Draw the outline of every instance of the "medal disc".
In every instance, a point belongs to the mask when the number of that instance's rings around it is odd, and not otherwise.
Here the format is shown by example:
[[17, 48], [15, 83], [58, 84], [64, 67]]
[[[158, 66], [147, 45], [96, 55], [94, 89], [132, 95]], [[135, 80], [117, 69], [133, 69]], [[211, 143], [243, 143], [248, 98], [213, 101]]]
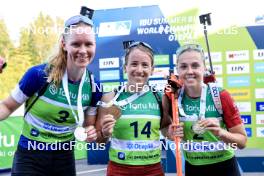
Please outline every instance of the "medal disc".
[[118, 106], [114, 105], [113, 105], [109, 107], [102, 107], [103, 111], [105, 111], [106, 114], [110, 114], [113, 115], [116, 120], [121, 116], [121, 110]]
[[75, 129], [74, 134], [75, 138], [79, 141], [85, 141], [87, 137], [87, 133], [85, 132], [85, 128], [79, 126]]
[[206, 129], [205, 128], [200, 126], [198, 122], [194, 124], [193, 124], [192, 128], [193, 132], [197, 134], [201, 134], [205, 133]]

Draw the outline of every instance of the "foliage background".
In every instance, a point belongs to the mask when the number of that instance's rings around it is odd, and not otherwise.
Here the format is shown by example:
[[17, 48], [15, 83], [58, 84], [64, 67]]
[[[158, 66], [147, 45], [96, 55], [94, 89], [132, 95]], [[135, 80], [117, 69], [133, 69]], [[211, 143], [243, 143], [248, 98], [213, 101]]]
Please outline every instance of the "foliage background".
[[36, 19], [27, 26], [20, 29], [20, 35], [19, 42], [16, 44], [11, 40], [4, 20], [0, 18], [0, 56], [6, 59], [8, 65], [2, 74], [0, 74], [0, 100], [4, 99], [9, 95], [11, 91], [19, 81], [28, 68], [35, 65], [45, 62], [54, 52], [58, 43], [60, 35], [62, 31], [63, 27], [63, 19], [59, 18], [54, 19], [49, 16], [44, 14], [40, 12]]

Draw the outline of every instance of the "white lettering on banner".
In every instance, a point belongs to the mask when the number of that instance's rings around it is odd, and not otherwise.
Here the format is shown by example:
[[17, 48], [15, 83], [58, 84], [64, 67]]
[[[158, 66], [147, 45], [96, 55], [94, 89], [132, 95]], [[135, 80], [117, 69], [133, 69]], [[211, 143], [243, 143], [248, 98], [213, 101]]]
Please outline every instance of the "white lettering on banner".
[[264, 127], [257, 127], [256, 129], [257, 133], [257, 137], [264, 137]]
[[226, 60], [229, 61], [238, 61], [249, 60], [249, 51], [247, 50], [242, 50], [240, 51], [227, 51], [226, 54]]
[[114, 68], [119, 67], [119, 59], [118, 57], [116, 58], [100, 58], [99, 61], [99, 68]]
[[239, 64], [227, 64], [227, 74], [238, 74], [245, 73], [249, 73], [249, 68], [250, 70], [249, 63], [241, 63]]
[[[221, 52], [211, 52], [210, 54], [212, 62], [214, 63], [215, 62], [222, 62], [222, 56]], [[206, 62], [210, 63], [209, 62], [209, 60], [208, 53], [206, 52], [204, 53], [205, 55]]]
[[262, 50], [254, 50], [253, 52], [254, 56], [254, 60], [264, 60], [264, 49], [260, 49]]
[[178, 24], [183, 23], [181, 24], [194, 23], [196, 20], [196, 16], [176, 16], [178, 17], [170, 18], [151, 18], [141, 19], [139, 22], [139, 26], [143, 27], [144, 26], [159, 25], [171, 23], [176, 24]]
[[259, 89], [255, 89], [255, 98], [259, 98], [260, 99], [264, 98], [264, 88], [257, 88]]
[[15, 144], [15, 135], [10, 135], [10, 137], [6, 135], [3, 135], [0, 131], [0, 147], [13, 147]]
[[264, 114], [257, 114], [256, 117], [256, 124], [263, 125], [264, 123]]
[[251, 112], [251, 103], [249, 102], [236, 102], [236, 104], [240, 112]]

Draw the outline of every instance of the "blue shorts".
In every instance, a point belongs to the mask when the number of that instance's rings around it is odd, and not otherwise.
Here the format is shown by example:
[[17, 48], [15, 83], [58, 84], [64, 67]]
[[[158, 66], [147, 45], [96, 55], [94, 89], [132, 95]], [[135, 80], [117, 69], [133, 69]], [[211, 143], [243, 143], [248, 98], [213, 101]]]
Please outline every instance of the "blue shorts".
[[50, 151], [32, 150], [28, 150], [19, 146], [16, 152], [15, 153], [11, 174], [13, 176], [68, 176], [75, 176], [76, 174], [75, 164], [74, 151], [72, 150], [64, 150]]

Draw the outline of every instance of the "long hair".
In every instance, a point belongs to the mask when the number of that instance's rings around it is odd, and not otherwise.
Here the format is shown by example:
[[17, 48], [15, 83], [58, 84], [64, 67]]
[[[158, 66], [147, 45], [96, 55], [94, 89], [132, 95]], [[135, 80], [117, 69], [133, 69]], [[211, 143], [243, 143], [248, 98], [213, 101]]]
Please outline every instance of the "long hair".
[[58, 87], [62, 79], [62, 78], [67, 66], [67, 53], [63, 48], [62, 44], [63, 36], [62, 36], [60, 40], [60, 43], [59, 47], [58, 52], [55, 56], [51, 57], [51, 58], [48, 62], [48, 64], [46, 68], [46, 72], [48, 73], [48, 80], [46, 81], [50, 82], [53, 81], [54, 84]]

